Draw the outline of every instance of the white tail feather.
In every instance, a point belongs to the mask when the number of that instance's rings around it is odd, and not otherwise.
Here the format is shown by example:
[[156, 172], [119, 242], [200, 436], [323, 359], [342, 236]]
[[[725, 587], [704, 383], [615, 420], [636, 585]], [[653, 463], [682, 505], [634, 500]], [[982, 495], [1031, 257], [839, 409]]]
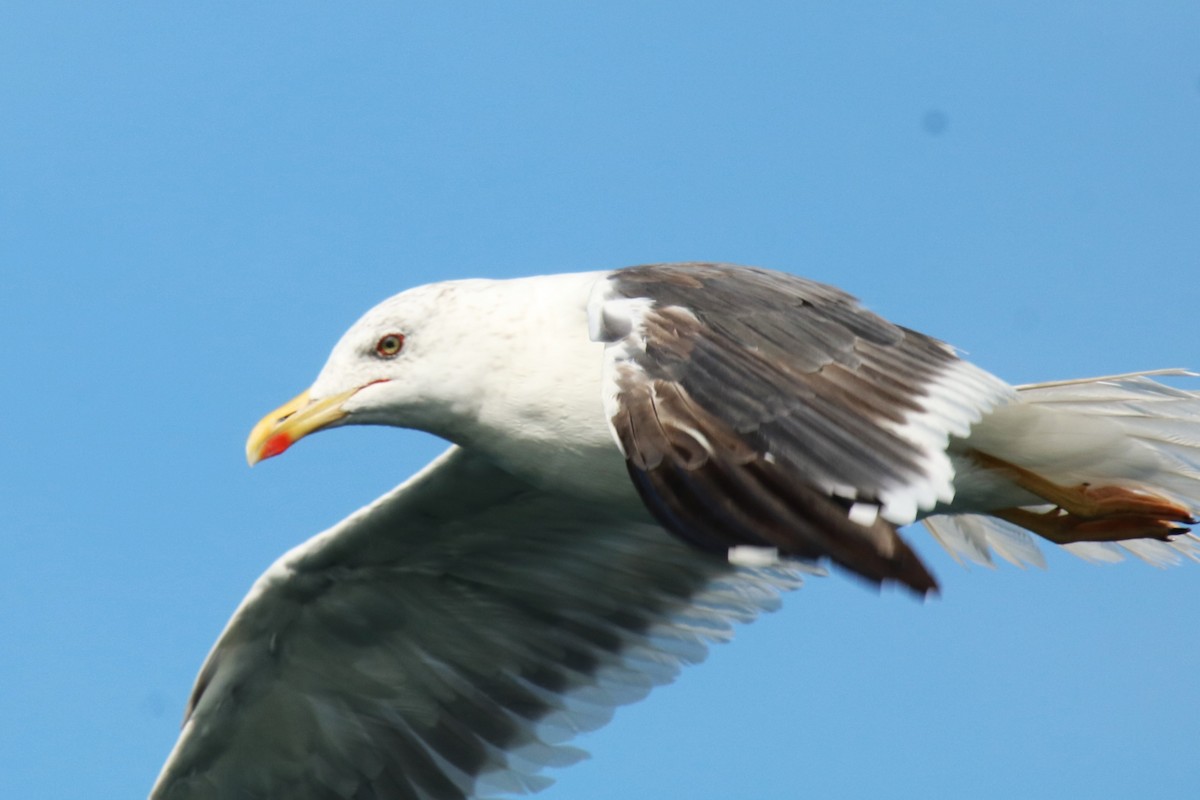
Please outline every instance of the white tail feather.
[[[1200, 516], [1200, 392], [1184, 390], [1158, 382], [1154, 377], [1197, 377], [1184, 369], [1145, 372], [1017, 386], [1021, 403], [1068, 414], [1080, 420], [1084, 429], [1093, 421], [1103, 420], [1104, 429], [1119, 431], [1121, 446], [1112, 450], [1111, 456], [1134, 454], [1136, 474], [1125, 476], [1188, 507], [1195, 515]], [[997, 518], [979, 514], [940, 515], [925, 518], [924, 523], [934, 537], [956, 559], [992, 566], [991, 552], [1019, 566], [1029, 564], [1044, 566], [1044, 560], [1028, 532]], [[1165, 541], [1146, 539], [1110, 543], [1080, 542], [1063, 546], [1072, 554], [1093, 562], [1115, 562], [1130, 554], [1154, 566], [1170, 566], [1186, 558], [1200, 562], [1200, 539], [1190, 532]], [[1106, 463], [1095, 463], [1096, 479], [1119, 479], [1120, 464], [1110, 458]], [[1076, 474], [1081, 466], [1072, 462], [1070, 472]]]
[[1151, 376], [1196, 376], [1182, 369], [1104, 377], [1092, 380], [1037, 384], [1021, 387], [1019, 397], [1025, 402], [1096, 418], [1106, 418], [1119, 426], [1127, 437], [1158, 455], [1159, 468], [1154, 475], [1144, 479], [1155, 489], [1168, 494], [1195, 512], [1200, 511], [1200, 392], [1183, 390], [1157, 382]]

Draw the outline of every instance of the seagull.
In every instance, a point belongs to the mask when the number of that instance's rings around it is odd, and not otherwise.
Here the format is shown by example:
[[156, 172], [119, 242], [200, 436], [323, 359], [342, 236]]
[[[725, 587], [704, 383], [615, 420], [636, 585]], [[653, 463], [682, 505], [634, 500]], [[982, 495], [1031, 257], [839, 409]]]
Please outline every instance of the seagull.
[[958, 560], [1042, 564], [1034, 535], [1094, 561], [1134, 555], [1157, 565], [1200, 556], [1191, 526], [1200, 507], [1200, 395], [1159, 382], [1179, 369], [1014, 387], [962, 359], [950, 345], [877, 317], [840, 289], [782, 272], [696, 262], [506, 280], [461, 280], [412, 288], [373, 307], [343, 335], [310, 388], [257, 423], [246, 444], [250, 464], [281, 454], [308, 434], [344, 425], [389, 425], [430, 431], [452, 443], [447, 451], [399, 487], [284, 555], [252, 586], [203, 664], [188, 703], [181, 734], [151, 793], [152, 800], [239, 798], [445, 800], [529, 793], [550, 784], [544, 769], [567, 766], [583, 756], [568, 740], [607, 723], [615, 707], [639, 700], [760, 613], [827, 565], [876, 585], [894, 584], [922, 597], [938, 592], [938, 580], [898, 531], [919, 520]]

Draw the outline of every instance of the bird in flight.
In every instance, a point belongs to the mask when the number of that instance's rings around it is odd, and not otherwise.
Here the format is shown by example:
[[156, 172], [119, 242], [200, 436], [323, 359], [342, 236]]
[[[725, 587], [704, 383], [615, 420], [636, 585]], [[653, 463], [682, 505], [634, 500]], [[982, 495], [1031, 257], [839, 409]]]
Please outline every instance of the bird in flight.
[[309, 390], [262, 419], [246, 442], [249, 463], [276, 456], [310, 433], [343, 425], [388, 425], [426, 430], [450, 441], [450, 449], [399, 487], [282, 556], [251, 588], [199, 671], [180, 736], [151, 793], [152, 800], [235, 798], [450, 800], [536, 791], [551, 782], [542, 773], [583, 756], [567, 740], [607, 722], [615, 707], [640, 699], [752, 618], [827, 564], [874, 584], [895, 584], [923, 597], [939, 590], [935, 576], [898, 530], [919, 520], [958, 559], [1042, 563], [1033, 535], [1091, 559], [1114, 560], [1128, 553], [1158, 565], [1200, 556], [1200, 543], [1189, 531], [1200, 505], [1200, 393], [1165, 385], [1151, 372], [1014, 387], [960, 358], [949, 345], [875, 316], [837, 288], [780, 272], [721, 264], [657, 264], [608, 271], [496, 281], [463, 280], [418, 287], [383, 301], [347, 330]]

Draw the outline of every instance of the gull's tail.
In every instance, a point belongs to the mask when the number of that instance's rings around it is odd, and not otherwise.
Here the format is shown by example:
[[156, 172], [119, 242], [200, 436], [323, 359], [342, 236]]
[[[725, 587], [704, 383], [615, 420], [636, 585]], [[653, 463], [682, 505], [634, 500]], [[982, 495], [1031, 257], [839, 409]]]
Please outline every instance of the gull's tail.
[[[1200, 392], [1180, 390], [1157, 381], [1158, 376], [1195, 376], [1179, 369], [1018, 386], [1019, 402], [994, 411], [960, 445], [956, 461], [964, 467], [963, 486], [972, 486], [948, 510], [923, 520], [930, 532], [956, 559], [991, 565], [993, 553], [1017, 565], [1045, 563], [1029, 530], [1091, 561], [1120, 561], [1128, 552], [1158, 567], [1173, 564], [1185, 557], [1200, 562], [1200, 540], [1187, 529], [1200, 514]], [[988, 495], [1014, 500], [1011, 505], [979, 504]]]

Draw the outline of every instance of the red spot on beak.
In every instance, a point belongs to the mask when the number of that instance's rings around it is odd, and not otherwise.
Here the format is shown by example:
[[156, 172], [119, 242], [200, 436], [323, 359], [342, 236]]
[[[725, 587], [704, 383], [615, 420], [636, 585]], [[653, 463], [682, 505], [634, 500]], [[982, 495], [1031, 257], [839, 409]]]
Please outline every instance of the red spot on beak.
[[277, 433], [269, 438], [264, 444], [259, 455], [260, 460], [264, 460], [279, 455], [288, 449], [294, 442], [293, 438], [286, 433]]

